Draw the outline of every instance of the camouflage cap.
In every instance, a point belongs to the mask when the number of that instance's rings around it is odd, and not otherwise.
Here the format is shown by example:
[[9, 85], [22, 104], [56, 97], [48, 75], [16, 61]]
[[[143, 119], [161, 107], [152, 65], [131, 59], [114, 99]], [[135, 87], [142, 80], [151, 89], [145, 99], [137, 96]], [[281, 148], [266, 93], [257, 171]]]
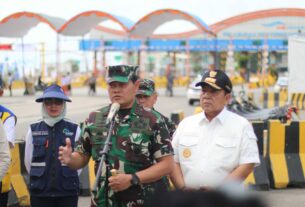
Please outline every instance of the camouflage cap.
[[136, 95], [143, 95], [150, 96], [154, 94], [155, 92], [155, 85], [154, 81], [153, 81], [149, 79], [144, 79], [142, 80], [141, 80], [138, 91], [137, 91]]
[[113, 66], [108, 66], [106, 69], [106, 82], [109, 83], [110, 83], [115, 81], [125, 83], [129, 82], [133, 76], [137, 76], [138, 74], [138, 66], [124, 65], [117, 65]]

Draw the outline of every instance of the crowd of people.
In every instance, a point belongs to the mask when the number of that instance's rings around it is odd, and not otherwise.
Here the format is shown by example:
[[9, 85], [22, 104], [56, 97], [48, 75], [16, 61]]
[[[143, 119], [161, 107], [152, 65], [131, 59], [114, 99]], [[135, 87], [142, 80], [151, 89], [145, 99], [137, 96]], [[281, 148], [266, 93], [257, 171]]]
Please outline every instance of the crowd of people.
[[[77, 206], [79, 190], [78, 170], [86, 166], [91, 158], [95, 161], [95, 172], [98, 173], [96, 180], [97, 185], [93, 192], [90, 206], [105, 207], [177, 206], [203, 206], [195, 202], [191, 202], [192, 198], [200, 198], [201, 204], [206, 202], [208, 206], [221, 206], [209, 201], [218, 198], [225, 202], [224, 196], [216, 191], [222, 186], [232, 182], [242, 184], [243, 180], [252, 172], [254, 167], [260, 163], [258, 154], [257, 141], [251, 124], [245, 119], [227, 110], [226, 106], [231, 98], [232, 84], [227, 75], [221, 70], [211, 70], [203, 74], [202, 80], [196, 84], [202, 88], [200, 103], [204, 112], [185, 118], [177, 127], [154, 107], [158, 97], [153, 80], [139, 78], [139, 67], [127, 65], [118, 65], [106, 67], [106, 76], [107, 88], [110, 102], [107, 106], [91, 112], [81, 128], [77, 124], [65, 118], [68, 104], [71, 100], [60, 85], [54, 84], [47, 87], [41, 96], [37, 98], [36, 102], [41, 103], [41, 119], [31, 124], [27, 134], [24, 160], [29, 176], [29, 190], [32, 207], [41, 206], [73, 207]], [[2, 177], [6, 172], [9, 165], [9, 142], [11, 138], [7, 134], [0, 137], [0, 180], [4, 181]], [[170, 192], [173, 188], [179, 191]], [[227, 200], [227, 207], [231, 201]], [[14, 122], [10, 122], [14, 127]]]

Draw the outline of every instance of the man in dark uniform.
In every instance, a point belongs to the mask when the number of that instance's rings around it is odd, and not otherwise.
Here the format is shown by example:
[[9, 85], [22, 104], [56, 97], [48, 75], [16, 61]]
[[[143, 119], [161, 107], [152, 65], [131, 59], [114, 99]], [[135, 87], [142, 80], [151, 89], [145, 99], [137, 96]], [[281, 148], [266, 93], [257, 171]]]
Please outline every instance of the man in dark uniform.
[[162, 117], [164, 120], [169, 131], [169, 132], [171, 139], [176, 129], [176, 125], [165, 116], [159, 112], [155, 110], [154, 106], [157, 101], [158, 95], [156, 91], [155, 90], [155, 82], [149, 79], [142, 79], [140, 83], [139, 89], [136, 94], [136, 96], [138, 104], [142, 105], [144, 108], [151, 109], [158, 115]]
[[[120, 66], [111, 66], [107, 68], [107, 77], [108, 91], [111, 102], [120, 104], [120, 109], [118, 113], [114, 118], [115, 126], [110, 139], [111, 143], [110, 150], [107, 156], [109, 164], [118, 171], [118, 174], [107, 179], [105, 179], [107, 168], [103, 165], [101, 180], [96, 198], [93, 203], [100, 207], [109, 206], [117, 206], [140, 207], [146, 205], [156, 190], [160, 191], [168, 189], [162, 177], [170, 173], [173, 166], [173, 153], [170, 141], [170, 137], [164, 121], [149, 110], [146, 110], [135, 102], [135, 96], [140, 83], [137, 66], [118, 65]], [[76, 169], [83, 167], [88, 163], [90, 156], [98, 163], [100, 159], [99, 153], [103, 146], [108, 133], [108, 126], [105, 122], [110, 110], [110, 105], [91, 113], [88, 122], [84, 127], [80, 142], [73, 153], [71, 148], [69, 139], [66, 140], [66, 146], [59, 149], [59, 159], [70, 167]], [[107, 186], [110, 187], [108, 192]]]

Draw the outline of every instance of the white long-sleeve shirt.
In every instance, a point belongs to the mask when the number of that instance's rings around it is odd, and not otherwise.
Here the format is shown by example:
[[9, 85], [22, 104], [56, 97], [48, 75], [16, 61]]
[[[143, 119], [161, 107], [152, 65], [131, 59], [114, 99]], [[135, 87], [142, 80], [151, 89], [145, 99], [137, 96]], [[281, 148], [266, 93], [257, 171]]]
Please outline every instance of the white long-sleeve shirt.
[[14, 116], [10, 116], [12, 117], [8, 117], [5, 121], [5, 124], [3, 126], [6, 133], [6, 137], [8, 141], [14, 145], [15, 141], [15, 132], [16, 118]]
[[14, 145], [15, 139], [15, 132], [16, 118], [14, 114], [9, 110], [3, 106], [1, 104], [0, 107], [0, 182], [6, 173], [10, 165], [11, 159], [9, 147], [9, 142], [13, 145]]
[[184, 180], [186, 187], [193, 188], [217, 187], [223, 183], [225, 179], [234, 169], [243, 164], [253, 163], [257, 165], [260, 163], [256, 136], [251, 125], [246, 119], [231, 112], [224, 108], [220, 114], [211, 121], [208, 120], [203, 112], [186, 118], [179, 125], [175, 133], [172, 141], [172, 145], [175, 153], [174, 158], [176, 162], [180, 164]]
[[3, 177], [6, 173], [10, 165], [10, 155], [9, 146], [8, 142], [5, 137], [0, 136], [0, 181], [1, 181]]

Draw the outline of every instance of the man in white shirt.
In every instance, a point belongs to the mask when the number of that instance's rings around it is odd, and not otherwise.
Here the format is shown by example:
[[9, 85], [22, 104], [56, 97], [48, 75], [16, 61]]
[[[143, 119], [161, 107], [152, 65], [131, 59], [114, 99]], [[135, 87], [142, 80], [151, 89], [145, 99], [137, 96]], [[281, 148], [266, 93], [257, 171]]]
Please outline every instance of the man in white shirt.
[[179, 125], [174, 135], [172, 143], [174, 149], [175, 167], [171, 175], [171, 178], [176, 188], [205, 189], [211, 189], [219, 187], [227, 181], [242, 181], [252, 172], [255, 165], [259, 164], [259, 157], [256, 139], [252, 126], [246, 119], [236, 114], [229, 111], [225, 107], [231, 98], [232, 84], [227, 75], [222, 70], [212, 70], [203, 74], [202, 80], [195, 85], [202, 86], [202, 91], [200, 101], [203, 112], [186, 118]]
[[5, 179], [5, 177], [8, 178], [8, 177], [7, 173], [10, 165], [11, 159], [10, 154], [9, 145], [8, 141], [5, 136], [5, 132], [2, 125], [2, 123], [0, 120], [0, 206], [7, 206], [8, 196], [8, 192], [5, 191], [9, 191], [9, 187], [10, 183], [8, 183], [9, 179]]
[[8, 142], [5, 137], [2, 137], [1, 135], [0, 140], [0, 182], [1, 182], [3, 177], [6, 173], [9, 167], [10, 163], [10, 154]]
[[[17, 118], [13, 112], [7, 108], [1, 105], [0, 106], [0, 206], [7, 206], [8, 200], [8, 195], [11, 188], [11, 168], [9, 168], [10, 161], [10, 151], [9, 149], [14, 147], [15, 139], [15, 127], [17, 122]], [[5, 173], [5, 175], [3, 178], [3, 173]]]

